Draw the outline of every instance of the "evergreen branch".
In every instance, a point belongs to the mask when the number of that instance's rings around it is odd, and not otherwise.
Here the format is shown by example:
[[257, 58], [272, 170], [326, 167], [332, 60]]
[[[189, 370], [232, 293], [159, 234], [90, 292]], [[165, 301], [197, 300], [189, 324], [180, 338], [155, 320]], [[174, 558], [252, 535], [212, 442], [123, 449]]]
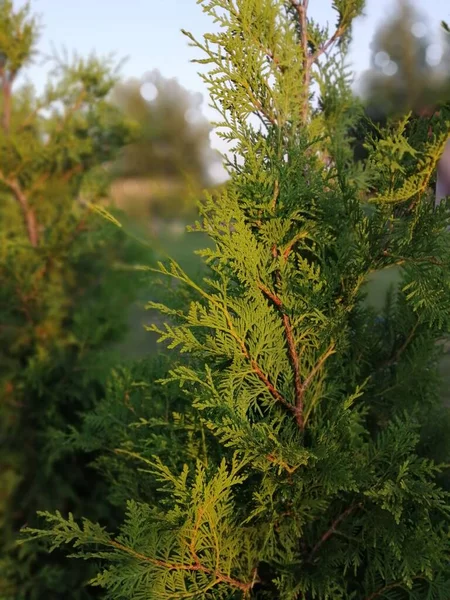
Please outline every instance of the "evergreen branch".
[[281, 64], [281, 62], [275, 54], [275, 53], [268, 48], [261, 48], [265, 53], [268, 58], [272, 61], [279, 70], [281, 74], [284, 74], [287, 68], [286, 66]]
[[319, 57], [323, 54], [345, 33], [346, 29], [343, 25], [339, 25], [336, 29], [332, 36], [320, 47], [311, 55], [310, 60], [313, 62], [317, 61]]
[[294, 246], [298, 241], [307, 237], [308, 237], [308, 232], [302, 231], [297, 234], [287, 245], [282, 252], [283, 257], [285, 261], [286, 261], [290, 254]]
[[277, 201], [279, 196], [279, 184], [278, 179], [276, 179], [274, 185], [274, 191], [271, 206], [272, 211], [274, 211], [276, 206]]
[[319, 359], [308, 376], [305, 380], [302, 386], [302, 392], [304, 392], [310, 384], [313, 379], [317, 373], [321, 368], [326, 360], [333, 354], [335, 353], [335, 344], [331, 343], [327, 350], [325, 352]]
[[[295, 406], [290, 405], [300, 431], [304, 431], [304, 418], [303, 413], [304, 409], [303, 396], [304, 392], [300, 375], [299, 358], [297, 352], [293, 335], [293, 330], [289, 315], [284, 312], [283, 304], [280, 298], [273, 293], [266, 287], [259, 283], [258, 286], [268, 298], [272, 300], [276, 306], [282, 313], [282, 319], [284, 327], [288, 349], [289, 357], [294, 376], [295, 396]], [[273, 246], [272, 253], [275, 259], [278, 255], [277, 246]], [[275, 278], [279, 284], [280, 276], [279, 271], [276, 271]]]
[[299, 364], [299, 359], [294, 341], [292, 327], [290, 319], [288, 315], [284, 313], [283, 316], [283, 321], [289, 352], [290, 360], [294, 375], [295, 397], [296, 397], [295, 410], [295, 416], [298, 427], [302, 432], [304, 429], [304, 402], [303, 398], [304, 394], [304, 383], [302, 386]]
[[345, 32], [347, 27], [341, 23], [329, 39], [313, 52], [309, 53], [308, 24], [307, 12], [309, 0], [290, 0], [292, 5], [297, 12], [300, 29], [302, 53], [303, 53], [303, 77], [304, 93], [301, 115], [303, 124], [306, 124], [310, 107], [309, 104], [309, 91], [311, 83], [312, 73], [312, 67], [323, 54], [327, 52], [330, 48]]
[[385, 250], [383, 253], [384, 256], [393, 258], [396, 262], [395, 264], [401, 265], [406, 262], [411, 262], [415, 264], [425, 263], [431, 264], [442, 267], [446, 267], [449, 266], [433, 257], [429, 257], [421, 258], [417, 259], [408, 257], [394, 255]]
[[[290, 361], [294, 376], [295, 396], [295, 406], [288, 404], [295, 417], [298, 426], [301, 431], [305, 429], [304, 408], [304, 395], [311, 382], [324, 363], [335, 351], [335, 347], [334, 343], [331, 344], [315, 365], [306, 379], [302, 383], [300, 373], [299, 358], [294, 340], [292, 323], [288, 315], [284, 312], [282, 300], [266, 286], [258, 282], [258, 287], [274, 304], [282, 313], [282, 317]], [[279, 285], [280, 274], [278, 270], [275, 274]], [[272, 252], [276, 258], [277, 252], [275, 245]]]
[[221, 311], [224, 315], [228, 328], [230, 334], [238, 344], [244, 356], [249, 362], [254, 372], [267, 388], [269, 392], [275, 400], [279, 402], [292, 413], [295, 413], [296, 409], [293, 405], [288, 402], [272, 383], [267, 375], [263, 371], [257, 362], [250, 355], [245, 343], [235, 331], [232, 319], [225, 304], [216, 300], [215, 298], [206, 292], [198, 285], [179, 267], [175, 261], [171, 261], [172, 267], [175, 271], [169, 271], [161, 264], [161, 269], [150, 268], [149, 270], [156, 273], [167, 275], [184, 282], [199, 293], [203, 297]]
[[34, 320], [28, 307], [28, 302], [29, 298], [26, 297], [17, 286], [16, 288], [16, 293], [21, 302], [20, 310], [25, 315], [26, 319], [30, 325], [34, 326], [35, 325]]
[[362, 506], [362, 503], [355, 503], [349, 507], [339, 516], [333, 521], [330, 527], [321, 537], [315, 545], [311, 551], [308, 557], [307, 561], [310, 562], [314, 556], [319, 550], [324, 543], [334, 534], [337, 532], [337, 526], [349, 516], [354, 511]]
[[308, 48], [307, 15], [308, 4], [309, 0], [291, 0], [291, 4], [295, 9], [297, 13], [300, 27], [301, 43], [303, 58], [303, 97], [301, 113], [302, 122], [306, 124], [309, 111], [309, 90], [311, 82], [311, 78], [312, 60], [311, 62]]
[[[375, 591], [369, 596], [364, 600], [374, 600], [379, 597], [386, 592], [396, 588], [404, 588], [405, 584], [401, 581], [399, 581], [386, 585], [379, 589]], [[421, 576], [412, 577], [414, 581], [420, 580], [425, 578]]]
[[69, 182], [71, 178], [83, 171], [83, 165], [79, 163], [76, 164], [76, 165], [64, 173], [63, 177], [62, 177], [64, 182]]
[[[192, 564], [174, 563], [164, 561], [159, 559], [155, 559], [138, 552], [114, 540], [108, 540], [107, 544], [119, 551], [131, 556], [141, 562], [145, 562], [167, 570], [186, 571], [201, 572], [206, 574], [215, 576], [215, 580], [208, 585], [209, 588], [220, 583], [225, 583], [246, 593], [248, 593], [254, 584], [253, 582], [245, 583], [220, 572], [204, 566], [199, 561]], [[187, 596], [179, 596], [182, 597], [189, 597]]]
[[254, 106], [273, 126], [277, 126], [278, 122], [275, 116], [272, 115], [270, 111], [266, 110], [260, 100], [258, 100], [257, 96], [248, 82], [249, 81], [244, 81], [242, 86], [246, 91], [249, 96], [251, 102]]
[[422, 322], [418, 318], [401, 347], [398, 349], [393, 357], [383, 364], [383, 368], [391, 366], [397, 363], [404, 352], [412, 341], [419, 325]]
[[243, 33], [247, 39], [251, 37], [254, 42], [256, 42], [260, 49], [270, 61], [272, 61], [279, 70], [281, 74], [285, 73], [287, 67], [281, 64], [281, 62], [275, 54], [276, 53], [266, 46], [258, 39], [253, 35], [253, 31], [249, 28], [245, 26], [245, 21], [241, 18], [241, 14], [231, 3], [227, 8], [234, 17], [241, 28]]
[[[279, 391], [275, 387], [261, 369], [258, 364], [254, 359], [251, 359], [250, 363], [254, 371], [258, 377], [266, 386], [273, 398], [278, 401], [290, 411], [294, 414], [296, 414], [296, 407], [289, 403]], [[249, 356], [247, 352], [247, 357]]]

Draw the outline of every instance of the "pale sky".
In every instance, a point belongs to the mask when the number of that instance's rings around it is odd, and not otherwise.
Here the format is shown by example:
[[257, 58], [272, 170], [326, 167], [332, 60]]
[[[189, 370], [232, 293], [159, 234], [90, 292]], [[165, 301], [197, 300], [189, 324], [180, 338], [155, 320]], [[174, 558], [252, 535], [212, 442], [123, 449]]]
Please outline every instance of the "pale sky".
[[[179, 29], [183, 28], [192, 32], [198, 39], [203, 33], [213, 31], [216, 27], [195, 0], [30, 0], [33, 11], [40, 14], [43, 26], [39, 50], [46, 54], [51, 53], [52, 44], [58, 49], [65, 47], [70, 51], [76, 50], [80, 54], [87, 54], [93, 50], [100, 56], [114, 51], [118, 59], [129, 57], [122, 70], [124, 77], [139, 77], [156, 68], [167, 78], [175, 77], [186, 89], [203, 93], [203, 112], [209, 119], [214, 119], [214, 112], [208, 108], [208, 93], [197, 73], [199, 65], [189, 63], [190, 59], [200, 56], [196, 49], [188, 46], [187, 41]], [[367, 0], [365, 17], [358, 19], [354, 28], [354, 39], [349, 57], [356, 72], [360, 73], [369, 66], [371, 41], [376, 28], [395, 6], [395, 0]], [[441, 20], [450, 21], [450, 8], [444, 8], [442, 0], [428, 0], [417, 5], [427, 17], [431, 28], [436, 33]], [[310, 12], [312, 17], [322, 25], [328, 21], [332, 29], [337, 17], [331, 7], [332, 0], [310, 0]], [[48, 67], [36, 64], [28, 70], [28, 76], [40, 91], [45, 83]], [[212, 133], [212, 144], [220, 150], [224, 151], [223, 143]], [[22, 5], [24, 0], [16, 0], [15, 5]]]

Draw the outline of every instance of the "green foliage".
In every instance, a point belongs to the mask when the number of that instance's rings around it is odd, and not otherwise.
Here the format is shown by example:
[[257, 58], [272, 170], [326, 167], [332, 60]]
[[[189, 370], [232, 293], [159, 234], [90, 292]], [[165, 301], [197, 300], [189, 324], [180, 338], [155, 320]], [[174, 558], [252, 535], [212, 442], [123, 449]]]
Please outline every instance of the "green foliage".
[[[93, 423], [100, 418], [116, 457], [106, 452], [98, 465], [108, 474], [118, 470], [117, 454], [142, 463], [142, 479], [134, 478], [124, 522], [116, 533], [88, 519], [45, 512], [46, 528], [28, 527], [24, 536], [49, 543], [54, 550], [74, 545], [76, 556], [101, 562], [93, 581], [110, 599], [159, 599], [400, 600], [447, 599], [450, 591], [449, 552], [448, 411], [439, 404], [438, 341], [450, 328], [448, 214], [445, 202], [436, 210], [428, 187], [450, 119], [444, 109], [436, 119], [433, 136], [408, 120], [389, 122], [376, 138], [367, 140], [368, 157], [360, 178], [351, 164], [350, 143], [336, 115], [351, 119], [355, 108], [348, 98], [344, 66], [335, 81], [327, 78], [337, 56], [327, 53], [339, 39], [348, 39], [350, 23], [364, 8], [359, 0], [337, 1], [338, 26], [329, 38], [307, 18], [307, 0], [199, 0], [204, 10], [222, 26], [220, 32], [191, 43], [204, 51], [210, 74], [203, 75], [221, 117], [222, 136], [233, 141], [236, 160], [229, 163], [231, 181], [216, 198], [206, 197], [193, 230], [209, 235], [214, 245], [198, 252], [209, 269], [202, 282], [189, 276], [176, 262], [160, 263], [153, 271], [180, 285], [188, 305], [149, 303], [168, 320], [151, 328], [180, 355], [163, 378], [164, 386], [179, 385], [186, 403], [168, 407], [160, 440], [139, 427], [124, 436], [122, 425], [113, 428], [105, 412], [86, 416], [81, 434], [72, 431], [72, 439], [93, 443]], [[394, 266], [400, 269], [401, 287], [389, 297], [381, 315], [366, 305], [366, 283], [373, 274]], [[323, 120], [320, 124], [309, 103], [312, 77], [322, 81]], [[123, 421], [123, 394], [108, 404], [111, 414]], [[113, 495], [121, 503], [129, 489], [115, 478]], [[160, 418], [160, 399], [154, 388], [155, 418]], [[360, 201], [372, 186], [377, 192], [369, 203]], [[259, 131], [248, 121], [251, 114], [262, 122]], [[174, 442], [175, 452], [169, 457], [166, 449]], [[141, 480], [147, 491], [136, 490]]]
[[28, 4], [16, 12], [12, 2], [1, 2], [0, 41], [3, 53], [0, 75], [2, 82], [2, 126], [0, 130], [0, 331], [0, 492], [0, 597], [4, 600], [55, 597], [87, 598], [91, 595], [82, 588], [86, 575], [84, 570], [63, 568], [57, 555], [49, 562], [36, 544], [18, 550], [14, 541], [21, 526], [35, 523], [36, 509], [72, 510], [98, 518], [111, 512], [101, 497], [106, 493], [94, 472], [88, 469], [89, 455], [73, 452], [64, 454], [52, 442], [55, 432], [80, 422], [80, 412], [89, 411], [101, 395], [110, 366], [116, 360], [108, 349], [126, 332], [126, 312], [140, 281], [120, 266], [142, 258], [142, 251], [119, 230], [89, 209], [105, 191], [108, 180], [103, 164], [114, 159], [121, 146], [133, 138], [133, 127], [107, 100], [116, 79], [109, 61], [76, 57], [70, 62], [55, 57], [56, 69], [41, 98], [29, 86], [15, 87], [16, 79], [33, 54], [38, 31], [35, 18], [30, 15]]

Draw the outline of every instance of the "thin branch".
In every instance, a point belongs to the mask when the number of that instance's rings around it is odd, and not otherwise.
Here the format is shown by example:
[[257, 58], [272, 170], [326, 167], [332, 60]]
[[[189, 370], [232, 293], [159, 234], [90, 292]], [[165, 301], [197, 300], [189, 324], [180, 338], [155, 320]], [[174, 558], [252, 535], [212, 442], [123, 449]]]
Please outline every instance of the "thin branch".
[[346, 32], [346, 28], [342, 25], [337, 28], [332, 36], [320, 47], [310, 56], [311, 63], [316, 62], [319, 57], [323, 54]]
[[[188, 565], [176, 563], [172, 563], [157, 559], [152, 558], [137, 552], [130, 548], [120, 543], [113, 540], [108, 540], [106, 544], [122, 552], [131, 556], [141, 562], [145, 562], [168, 570], [185, 571], [197, 571], [216, 576], [216, 583], [222, 582], [230, 585], [247, 593], [254, 585], [253, 581], [248, 583], [244, 583], [220, 572], [216, 572], [212, 569], [205, 567], [199, 563], [189, 564]], [[252, 571], [252, 576], [254, 579], [254, 575]]]
[[311, 551], [308, 557], [308, 562], [312, 561], [311, 560], [321, 547], [337, 530], [337, 526], [349, 516], [353, 512], [358, 508], [359, 508], [363, 505], [360, 503], [355, 503], [349, 507], [339, 516], [333, 521], [329, 529], [323, 534], [319, 540], [315, 545]]
[[309, 111], [309, 91], [311, 83], [312, 73], [312, 66], [346, 31], [346, 27], [342, 25], [338, 26], [332, 36], [321, 46], [312, 53], [309, 52], [308, 27], [308, 22], [307, 13], [309, 0], [290, 0], [297, 13], [300, 28], [301, 44], [303, 56], [303, 73], [304, 96], [302, 106], [301, 115], [303, 123], [306, 124]]
[[394, 356], [382, 365], [383, 369], [384, 368], [391, 366], [397, 363], [402, 355], [408, 347], [412, 341], [419, 325], [422, 322], [418, 319], [412, 328], [405, 341], [402, 345], [396, 352]]
[[286, 72], [287, 68], [286, 66], [281, 64], [280, 60], [278, 58], [274, 53], [274, 52], [267, 48], [265, 50], [262, 48], [266, 55], [275, 65], [279, 70], [282, 75]]
[[399, 256], [394, 255], [385, 250], [384, 249], [383, 255], [387, 257], [393, 258], [396, 262], [395, 264], [400, 265], [408, 261], [414, 263], [414, 264], [427, 263], [442, 267], [447, 267], [448, 265], [440, 261], [433, 257], [429, 257], [414, 259], [414, 258]]
[[[283, 304], [280, 298], [266, 287], [259, 283], [259, 287], [263, 292], [275, 305], [282, 313], [282, 319], [287, 343], [289, 358], [294, 377], [295, 401], [295, 406], [290, 405], [299, 429], [302, 431], [304, 430], [304, 417], [303, 388], [300, 374], [299, 359], [297, 352], [293, 334], [293, 329], [290, 318], [283, 310]], [[272, 255], [277, 259], [278, 253], [275, 244], [272, 250]], [[276, 281], [279, 285], [280, 275], [279, 270], [275, 274]]]
[[308, 376], [305, 380], [302, 386], [302, 393], [304, 393], [317, 373], [321, 368], [326, 360], [335, 352], [335, 346], [333, 342], [325, 352], [320, 358]]
[[289, 403], [282, 395], [274, 386], [260, 368], [258, 364], [251, 358], [251, 365], [253, 370], [262, 382], [264, 383], [275, 400], [279, 401], [282, 405], [286, 407], [291, 413], [296, 414], [296, 407]]
[[311, 62], [308, 46], [308, 33], [307, 29], [308, 23], [307, 18], [308, 0], [300, 0], [297, 2], [294, 0], [290, 0], [297, 13], [300, 29], [301, 43], [303, 58], [303, 87], [304, 85], [301, 113], [303, 123], [306, 124], [309, 110], [309, 91], [311, 83], [311, 76], [312, 60]]
[[294, 245], [301, 239], [307, 238], [308, 234], [309, 233], [304, 231], [299, 233], [287, 244], [282, 253], [284, 260], [286, 261], [290, 254]]
[[[6, 185], [12, 192], [19, 204], [21, 209], [28, 237], [30, 242], [33, 247], [37, 247], [39, 239], [37, 222], [34, 208], [29, 206], [27, 198], [19, 184], [17, 179], [9, 180], [0, 173], [0, 181]], [[15, 79], [16, 73], [12, 72], [8, 73], [5, 66], [0, 71], [0, 77], [2, 81], [3, 109], [1, 121], [2, 126], [5, 136], [9, 134], [11, 121], [12, 103], [12, 86]]]
[[28, 200], [17, 180], [9, 180], [0, 172], [0, 182], [9, 188], [18, 202], [21, 209], [28, 237], [30, 242], [33, 247], [37, 247], [39, 240], [38, 227], [34, 208], [29, 206]]
[[296, 402], [295, 407], [295, 415], [296, 421], [300, 430], [304, 431], [304, 399], [303, 401], [304, 390], [300, 376], [299, 359], [296, 349], [291, 322], [289, 317], [287, 314], [283, 314], [283, 321], [289, 353], [290, 360], [294, 375], [294, 382]]
[[[399, 588], [404, 588], [405, 586], [404, 582], [400, 581], [399, 581], [386, 585], [379, 589], [375, 591], [369, 596], [364, 600], [374, 600], [379, 597], [386, 592], [392, 589]], [[417, 581], [418, 580], [425, 579], [425, 578], [421, 576], [417, 576], [412, 578], [412, 579]]]
[[273, 126], [277, 126], [278, 122], [275, 116], [274, 116], [267, 110], [266, 110], [261, 102], [257, 97], [254, 91], [247, 81], [244, 81], [241, 85], [246, 91], [250, 98], [250, 99], [257, 111], [261, 113]]
[[276, 206], [277, 201], [279, 196], [279, 184], [278, 180], [275, 180], [274, 186], [274, 190], [271, 206], [272, 211], [274, 211]]

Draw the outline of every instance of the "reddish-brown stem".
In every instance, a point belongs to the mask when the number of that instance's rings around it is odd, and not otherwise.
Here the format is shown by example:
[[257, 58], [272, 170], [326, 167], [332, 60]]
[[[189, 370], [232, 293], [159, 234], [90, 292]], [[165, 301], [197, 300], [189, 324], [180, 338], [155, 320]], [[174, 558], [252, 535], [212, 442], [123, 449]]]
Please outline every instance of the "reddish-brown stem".
[[309, 386], [311, 382], [324, 363], [335, 351], [335, 346], [333, 342], [319, 359], [305, 380], [302, 386], [302, 392], [304, 392]]
[[30, 244], [34, 247], [38, 247], [39, 239], [38, 226], [34, 208], [29, 206], [28, 200], [20, 186], [16, 180], [12, 181], [7, 181], [3, 180], [13, 193], [21, 208]]
[[[392, 589], [399, 588], [397, 587], [402, 587], [406, 584], [400, 581], [398, 581], [391, 584], [386, 585], [373, 592], [370, 596], [369, 596], [364, 600], [374, 600], [379, 597], [386, 592]], [[417, 580], [424, 579], [424, 577], [418, 576], [417, 577], [413, 577], [413, 580]]]
[[300, 27], [301, 44], [303, 57], [303, 87], [304, 85], [301, 113], [302, 122], [306, 124], [309, 110], [309, 90], [311, 82], [311, 70], [312, 64], [310, 57], [308, 46], [307, 18], [308, 0], [300, 0], [297, 2], [294, 0], [290, 0], [297, 13]]
[[[294, 406], [290, 404], [283, 398], [283, 402], [290, 410], [294, 415], [300, 430], [304, 430], [305, 425], [304, 414], [304, 395], [311, 382], [324, 363], [334, 352], [335, 347], [333, 342], [319, 359], [309, 374], [303, 382], [301, 380], [299, 363], [300, 363], [294, 340], [292, 324], [288, 315], [283, 312], [283, 304], [280, 298], [264, 285], [260, 283], [258, 286], [265, 296], [270, 299], [273, 303], [282, 313], [282, 317], [285, 333], [290, 361], [294, 376], [295, 397], [296, 401]], [[276, 274], [279, 280], [279, 271]]]
[[332, 36], [321, 46], [312, 53], [309, 52], [308, 28], [307, 12], [309, 0], [291, 0], [291, 4], [296, 10], [300, 27], [301, 44], [303, 56], [303, 76], [304, 94], [301, 111], [302, 122], [306, 124], [309, 111], [309, 90], [311, 83], [311, 74], [313, 65], [318, 59], [324, 53], [342, 36], [345, 31], [345, 27], [339, 25]]
[[63, 176], [63, 180], [68, 183], [72, 177], [78, 174], [82, 171], [82, 167], [83, 168], [81, 164], [77, 164], [66, 172]]
[[301, 380], [299, 366], [299, 360], [294, 340], [291, 322], [289, 316], [283, 313], [283, 321], [288, 348], [291, 365], [294, 376], [294, 384], [296, 401], [295, 408], [295, 419], [300, 430], [304, 431], [304, 402], [303, 398], [304, 394], [304, 388]]
[[383, 367], [388, 367], [393, 365], [398, 362], [401, 356], [408, 347], [412, 341], [419, 325], [420, 325], [420, 320], [417, 320], [408, 335], [405, 341], [399, 349], [398, 349], [393, 357], [383, 364]]
[[270, 381], [268, 377], [262, 371], [256, 361], [251, 360], [251, 365], [254, 371], [261, 381], [264, 383], [274, 399], [278, 401], [286, 407], [290, 412], [295, 413], [295, 407], [286, 400]]
[[132, 556], [136, 559], [143, 562], [149, 563], [155, 566], [169, 570], [188, 571], [197, 571], [212, 575], [216, 578], [218, 583], [221, 582], [226, 583], [246, 593], [250, 590], [254, 583], [253, 579], [255, 579], [254, 573], [252, 571], [252, 581], [247, 583], [242, 582], [229, 576], [206, 567], [196, 560], [191, 564], [183, 564], [167, 562], [162, 560], [152, 558], [137, 552], [130, 548], [113, 540], [109, 540], [107, 544], [122, 552]]
[[252, 359], [244, 341], [236, 334], [230, 317], [226, 311], [225, 315], [230, 332], [239, 345], [244, 356], [250, 363], [254, 372], [265, 385], [273, 398], [279, 402], [291, 412], [295, 412], [295, 407], [289, 403], [271, 382], [267, 375], [262, 370], [254, 359]]
[[396, 260], [396, 264], [401, 264], [407, 262], [407, 261], [418, 264], [419, 263], [429, 263], [438, 266], [443, 267], [447, 267], [447, 265], [433, 257], [428, 257], [417, 259], [400, 256], [397, 256], [392, 254], [386, 250], [384, 250], [383, 253], [384, 256], [392, 258]]
[[[288, 404], [295, 417], [298, 427], [302, 432], [304, 429], [304, 414], [303, 392], [304, 392], [300, 375], [299, 360], [294, 339], [292, 325], [289, 316], [283, 311], [283, 303], [279, 297], [262, 284], [258, 284], [261, 290], [275, 305], [282, 312], [282, 317], [288, 350], [289, 358], [294, 376], [295, 400], [295, 405]], [[278, 251], [275, 244], [272, 249], [272, 254], [275, 259], [278, 255]], [[276, 283], [279, 283], [280, 275], [279, 270], [275, 274]]]
[[353, 512], [358, 508], [362, 507], [361, 503], [356, 503], [347, 508], [346, 510], [333, 521], [330, 527], [321, 537], [315, 545], [311, 551], [308, 557], [308, 561], [312, 561], [311, 560], [321, 547], [337, 530], [337, 526], [349, 516]]

